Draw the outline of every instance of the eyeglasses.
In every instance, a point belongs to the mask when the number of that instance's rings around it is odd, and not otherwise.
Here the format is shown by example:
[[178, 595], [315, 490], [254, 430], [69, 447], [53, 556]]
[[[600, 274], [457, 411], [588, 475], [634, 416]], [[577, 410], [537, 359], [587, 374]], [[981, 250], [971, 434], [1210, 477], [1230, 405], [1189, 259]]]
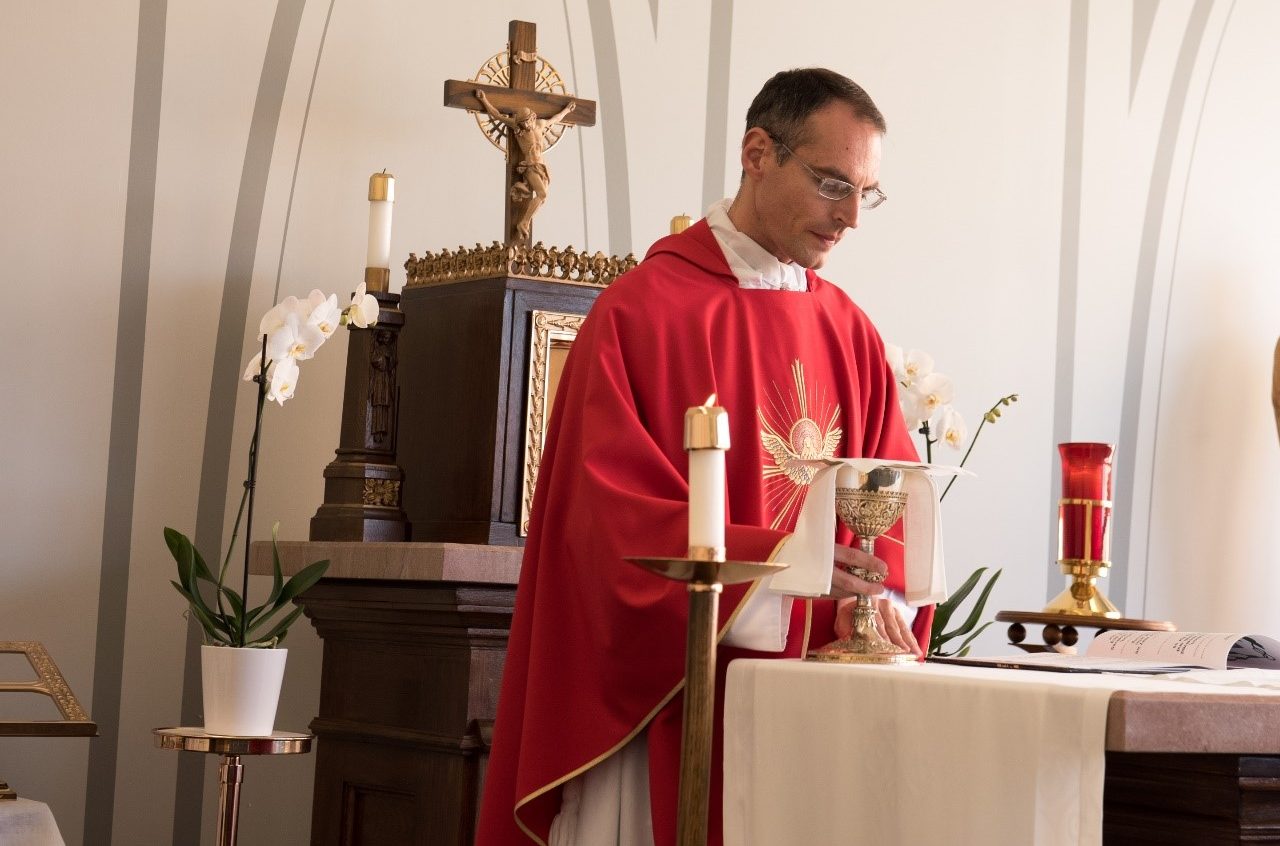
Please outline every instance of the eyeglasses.
[[[784, 143], [770, 135], [771, 140], [790, 154], [816, 181], [819, 195], [828, 200], [837, 201], [843, 200], [859, 189], [855, 186], [843, 180], [823, 176], [816, 172]], [[873, 187], [861, 190], [859, 200], [859, 207], [864, 210], [876, 208], [887, 199], [887, 195], [878, 188]]]

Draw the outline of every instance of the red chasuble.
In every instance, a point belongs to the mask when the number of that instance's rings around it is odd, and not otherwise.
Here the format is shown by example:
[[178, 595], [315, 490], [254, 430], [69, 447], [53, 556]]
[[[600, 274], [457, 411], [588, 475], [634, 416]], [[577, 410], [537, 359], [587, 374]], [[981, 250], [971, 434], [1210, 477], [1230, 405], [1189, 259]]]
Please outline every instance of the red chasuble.
[[[623, 560], [625, 556], [684, 556], [687, 546], [687, 457], [682, 448], [684, 411], [714, 393], [729, 415], [732, 447], [727, 454], [727, 557], [768, 561], [794, 525], [813, 471], [793, 461], [823, 456], [916, 459], [878, 333], [864, 314], [840, 289], [808, 272], [808, 292], [741, 289], [705, 221], [656, 243], [641, 265], [600, 294], [573, 345], [554, 401], [517, 596], [477, 841], [482, 846], [546, 841], [565, 783], [597, 764], [648, 727], [651, 797], [656, 843], [674, 843], [687, 603], [684, 585], [654, 576]], [[786, 651], [777, 654], [721, 648], [716, 727], [721, 726], [724, 668], [734, 656], [796, 657], [833, 639], [833, 600], [795, 601]], [[890, 564], [889, 586], [903, 590], [901, 541], [887, 536], [876, 553]], [[720, 743], [716, 736], [710, 820], [712, 842], [720, 843]], [[725, 587], [719, 606], [723, 634], [750, 586]], [[932, 608], [919, 612], [914, 628], [919, 641], [926, 644]], [[853, 544], [842, 527], [837, 542]]]

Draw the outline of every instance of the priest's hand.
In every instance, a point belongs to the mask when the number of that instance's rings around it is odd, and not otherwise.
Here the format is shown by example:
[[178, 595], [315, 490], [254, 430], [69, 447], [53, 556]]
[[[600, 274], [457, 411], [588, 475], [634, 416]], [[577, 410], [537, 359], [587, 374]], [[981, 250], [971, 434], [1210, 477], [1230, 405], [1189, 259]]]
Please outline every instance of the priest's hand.
[[[899, 608], [889, 598], [879, 598], [871, 600], [877, 607], [876, 625], [879, 635], [901, 648], [910, 651], [919, 658], [923, 658], [923, 651], [915, 638], [910, 626], [903, 616]], [[852, 620], [856, 598], [840, 599], [837, 604], [837, 611], [834, 628], [838, 638], [843, 639], [851, 633], [853, 626]]]
[[848, 597], [855, 594], [874, 595], [883, 592], [883, 581], [887, 573], [887, 565], [883, 561], [856, 548], [842, 545], [837, 543], [834, 549], [834, 566], [832, 579], [831, 596], [838, 598]]

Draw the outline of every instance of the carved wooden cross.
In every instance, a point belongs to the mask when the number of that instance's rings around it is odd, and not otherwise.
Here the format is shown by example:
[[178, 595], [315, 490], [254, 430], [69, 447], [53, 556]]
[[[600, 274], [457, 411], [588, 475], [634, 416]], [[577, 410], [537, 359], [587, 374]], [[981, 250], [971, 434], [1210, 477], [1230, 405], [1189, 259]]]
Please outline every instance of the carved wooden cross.
[[[530, 122], [520, 126], [512, 119], [521, 108], [528, 108], [538, 120], [569, 125], [594, 126], [596, 102], [536, 91], [536, 26], [530, 22], [510, 21], [508, 48], [510, 75], [509, 87], [492, 86], [470, 81], [446, 80], [444, 88], [444, 106], [486, 112], [485, 105], [476, 94], [478, 90], [483, 92], [491, 107], [506, 118], [507, 171], [504, 232], [506, 244], [531, 244], [531, 217], [546, 196], [546, 183], [550, 181], [540, 155], [545, 148], [540, 130]], [[537, 145], [537, 149], [529, 150], [529, 145]]]

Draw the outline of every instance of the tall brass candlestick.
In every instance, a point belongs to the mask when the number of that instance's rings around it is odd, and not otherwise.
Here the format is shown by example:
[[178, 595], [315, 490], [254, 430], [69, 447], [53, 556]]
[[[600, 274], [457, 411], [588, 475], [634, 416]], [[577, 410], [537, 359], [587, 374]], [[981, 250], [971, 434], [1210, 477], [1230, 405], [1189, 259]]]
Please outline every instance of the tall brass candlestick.
[[723, 453], [729, 446], [728, 418], [725, 409], [713, 405], [714, 394], [704, 405], [688, 409], [685, 419], [684, 447], [690, 454], [690, 532], [687, 558], [631, 558], [627, 560], [658, 575], [686, 583], [689, 606], [686, 645], [685, 679], [677, 831], [678, 846], [705, 846], [707, 840], [714, 705], [718, 604], [723, 585], [750, 581], [785, 568], [785, 564], [727, 561], [724, 543], [724, 474]]

